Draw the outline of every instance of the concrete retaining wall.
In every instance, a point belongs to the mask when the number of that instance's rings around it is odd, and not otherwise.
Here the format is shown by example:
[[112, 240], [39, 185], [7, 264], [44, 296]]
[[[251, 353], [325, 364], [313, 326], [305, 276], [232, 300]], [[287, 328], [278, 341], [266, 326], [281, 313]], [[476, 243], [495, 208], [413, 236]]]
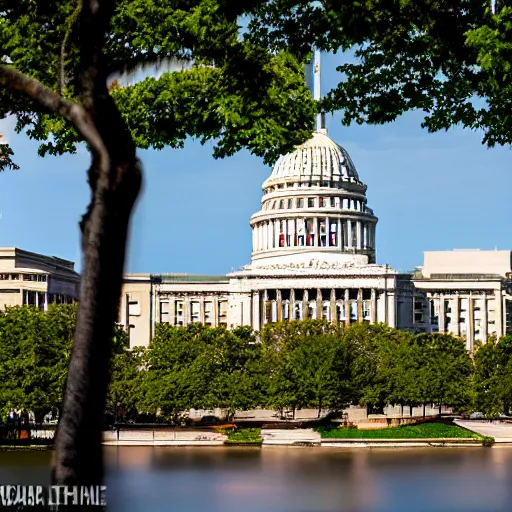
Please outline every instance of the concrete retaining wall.
[[119, 430], [121, 431], [112, 431], [103, 433], [103, 445], [152, 445], [156, 446], [171, 445], [176, 445], [180, 446], [189, 445], [197, 445], [206, 446], [223, 445], [227, 439], [227, 435], [217, 434], [216, 432], [204, 431], [176, 430], [166, 431]]

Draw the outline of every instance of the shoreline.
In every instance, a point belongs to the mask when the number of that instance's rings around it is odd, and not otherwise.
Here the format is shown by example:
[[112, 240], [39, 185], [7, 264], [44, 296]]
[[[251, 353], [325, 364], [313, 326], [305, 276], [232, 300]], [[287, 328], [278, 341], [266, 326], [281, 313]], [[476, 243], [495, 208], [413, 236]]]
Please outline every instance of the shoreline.
[[[297, 441], [273, 443], [226, 443], [219, 441], [199, 441], [195, 442], [189, 441], [137, 441], [103, 442], [102, 446], [113, 447], [140, 447], [144, 446], [153, 447], [199, 447], [256, 448], [260, 449], [277, 448], [308, 448], [312, 447], [354, 449], [366, 448], [371, 449], [378, 448], [387, 449], [392, 448], [401, 449], [422, 447], [427, 448], [454, 448], [459, 447], [464, 448], [473, 447], [486, 448], [481, 440], [462, 440], [441, 438], [427, 440], [409, 439], [375, 440], [361, 439], [339, 440], [327, 439], [318, 443]], [[0, 451], [53, 451], [53, 444], [47, 445], [0, 445]], [[512, 443], [496, 443], [491, 447], [512, 447]]]

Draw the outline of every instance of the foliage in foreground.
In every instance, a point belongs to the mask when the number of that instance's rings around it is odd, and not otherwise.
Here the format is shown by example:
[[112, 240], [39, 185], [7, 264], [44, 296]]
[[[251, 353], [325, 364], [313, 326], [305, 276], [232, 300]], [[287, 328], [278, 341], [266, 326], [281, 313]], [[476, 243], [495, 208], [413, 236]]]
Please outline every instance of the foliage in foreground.
[[417, 425], [404, 425], [382, 429], [368, 430], [360, 430], [356, 428], [317, 428], [316, 430], [320, 433], [322, 438], [359, 439], [396, 439], [415, 438], [419, 439], [438, 438], [462, 438], [483, 439], [481, 436], [468, 430], [455, 425], [451, 425], [443, 423], [425, 423]]
[[[410, 407], [434, 403], [468, 412], [478, 410], [491, 417], [510, 411], [512, 398], [512, 344], [509, 336], [479, 347], [472, 358], [466, 351], [464, 341], [447, 334], [410, 334], [381, 325], [356, 324], [347, 329], [341, 329], [322, 320], [306, 320], [267, 325], [260, 334], [260, 342], [256, 342], [256, 333], [246, 327], [231, 330], [191, 325], [184, 328], [159, 323], [151, 348], [126, 349], [126, 333], [118, 327], [114, 334], [114, 352], [110, 365], [112, 376], [107, 403], [113, 421], [128, 420], [131, 414], [144, 413], [177, 419], [190, 408], [225, 408], [232, 417], [235, 411], [260, 407], [281, 410], [317, 407], [319, 415], [325, 410], [340, 411], [350, 404], [366, 405], [373, 410], [392, 404]], [[33, 307], [12, 308], [0, 315], [0, 374], [3, 384], [0, 390], [0, 409], [4, 418], [12, 406], [34, 410], [39, 420], [51, 409], [59, 410], [62, 405], [62, 393], [76, 318], [77, 306], [53, 305], [46, 313]]]
[[[36, 421], [41, 422], [44, 415], [52, 410], [54, 418], [61, 408], [64, 383], [68, 367], [78, 306], [74, 305], [49, 305], [47, 313], [33, 306], [14, 307], [0, 313], [0, 379], [2, 383], [0, 390], [0, 421], [5, 420], [11, 408], [26, 409], [34, 412]], [[111, 396], [116, 397], [116, 393], [128, 394], [129, 388], [122, 380], [122, 376], [131, 366], [124, 362], [131, 355], [123, 349], [126, 345], [126, 335], [122, 329], [117, 328], [113, 337], [114, 344], [113, 370], [117, 377], [116, 382], [112, 387]]]

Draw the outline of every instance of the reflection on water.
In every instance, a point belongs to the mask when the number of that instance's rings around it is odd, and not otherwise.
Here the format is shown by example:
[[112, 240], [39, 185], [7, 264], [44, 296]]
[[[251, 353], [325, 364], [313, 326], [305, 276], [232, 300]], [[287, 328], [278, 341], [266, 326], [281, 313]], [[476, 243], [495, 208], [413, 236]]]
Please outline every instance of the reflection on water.
[[[507, 512], [511, 510], [512, 448], [430, 448], [414, 450], [301, 448], [276, 448], [120, 447], [106, 447], [106, 455], [109, 510], [113, 512], [171, 511], [252, 512]], [[0, 483], [31, 484], [48, 484], [50, 452], [0, 452]]]

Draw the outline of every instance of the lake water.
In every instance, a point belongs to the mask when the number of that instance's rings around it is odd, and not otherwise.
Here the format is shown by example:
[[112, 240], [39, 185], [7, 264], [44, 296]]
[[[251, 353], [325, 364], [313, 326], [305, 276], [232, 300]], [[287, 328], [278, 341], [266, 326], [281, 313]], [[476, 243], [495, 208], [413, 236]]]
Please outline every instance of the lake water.
[[[443, 512], [509, 512], [512, 508], [512, 448], [503, 447], [485, 448], [361, 449], [298, 448], [271, 447], [267, 448], [183, 447], [106, 447], [107, 477], [109, 512], [138, 512], [155, 511], [178, 512]], [[0, 452], [0, 484], [49, 485], [50, 452]]]

